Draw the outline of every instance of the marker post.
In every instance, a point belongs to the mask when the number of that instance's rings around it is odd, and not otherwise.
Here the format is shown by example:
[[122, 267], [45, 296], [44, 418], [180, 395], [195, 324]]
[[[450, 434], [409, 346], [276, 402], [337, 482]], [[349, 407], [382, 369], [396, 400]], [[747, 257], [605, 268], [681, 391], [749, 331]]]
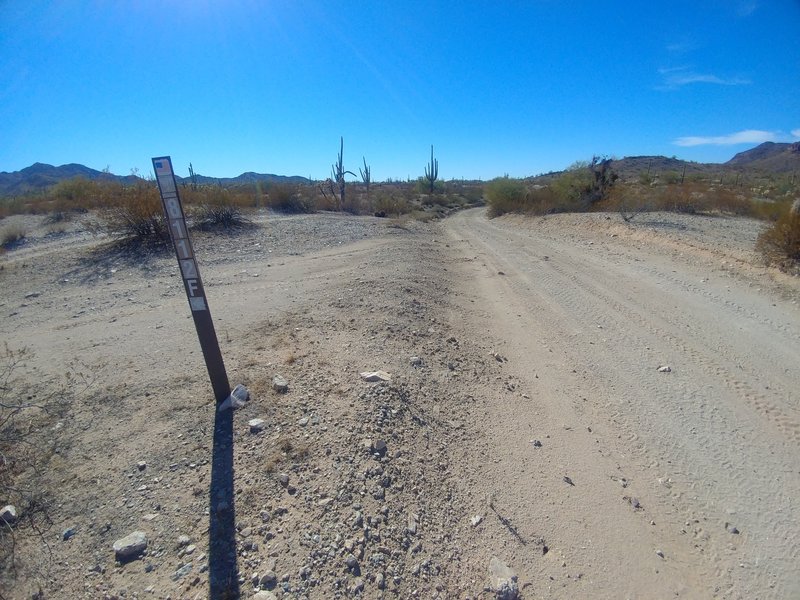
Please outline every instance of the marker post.
[[213, 323], [202, 281], [197, 265], [178, 191], [177, 184], [171, 162], [171, 157], [152, 158], [170, 236], [173, 244], [191, 311], [217, 404], [223, 402], [230, 394], [230, 386]]

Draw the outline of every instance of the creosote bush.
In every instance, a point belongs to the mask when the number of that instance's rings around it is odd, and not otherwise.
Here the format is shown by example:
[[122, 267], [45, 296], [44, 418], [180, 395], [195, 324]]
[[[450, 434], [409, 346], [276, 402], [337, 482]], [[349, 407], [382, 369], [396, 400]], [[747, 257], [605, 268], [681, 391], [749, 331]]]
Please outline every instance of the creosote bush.
[[267, 194], [267, 206], [277, 211], [287, 213], [308, 213], [313, 212], [315, 208], [313, 198], [307, 194], [303, 194], [301, 190], [296, 186], [285, 184], [273, 184], [268, 187]]
[[796, 268], [800, 262], [800, 213], [791, 211], [787, 208], [776, 221], [761, 232], [756, 243], [756, 250], [760, 252], [770, 264], [774, 264], [782, 268]]
[[105, 201], [102, 211], [103, 223], [100, 228], [110, 234], [136, 243], [158, 245], [166, 244], [169, 239], [162, 206], [157, 187], [153, 184], [141, 184], [134, 187], [125, 188], [120, 185]]
[[530, 212], [531, 207], [528, 201], [528, 193], [522, 180], [504, 177], [494, 179], [487, 184], [485, 188], [485, 194], [489, 208], [488, 213], [490, 217], [495, 217], [510, 212]]

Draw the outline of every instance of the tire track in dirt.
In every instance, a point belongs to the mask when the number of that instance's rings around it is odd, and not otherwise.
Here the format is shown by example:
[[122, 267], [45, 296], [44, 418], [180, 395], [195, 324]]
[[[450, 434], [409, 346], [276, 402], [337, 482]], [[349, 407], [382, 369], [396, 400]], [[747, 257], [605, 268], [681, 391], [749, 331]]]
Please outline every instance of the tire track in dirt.
[[[606, 404], [593, 410], [625, 432], [620, 452], [632, 452], [662, 475], [663, 488], [664, 515], [672, 514], [677, 527], [685, 518], [692, 528], [694, 550], [711, 558], [717, 593], [734, 597], [771, 588], [777, 598], [792, 594], [798, 585], [790, 575], [798, 558], [797, 509], [793, 500], [800, 493], [795, 465], [800, 434], [796, 410], [797, 379], [789, 368], [798, 356], [797, 330], [784, 312], [777, 320], [741, 307], [755, 303], [746, 290], [734, 289], [746, 302], [727, 301], [688, 283], [694, 276], [686, 265], [672, 264], [678, 275], [671, 275], [645, 251], [643, 263], [620, 258], [607, 262], [602, 251], [587, 244], [564, 243], [549, 235], [540, 236], [481, 219], [475, 212], [457, 216], [448, 223], [452, 238], [465, 241], [471, 255], [503, 272], [500, 302], [522, 306], [553, 348], [563, 339], [569, 361], [585, 367], [595, 381], [584, 388], [606, 398]], [[677, 373], [657, 374], [651, 360], [667, 356], [681, 361]], [[725, 519], [736, 520], [748, 532], [733, 543], [721, 524]], [[741, 341], [733, 332], [738, 319], [760, 334]], [[769, 390], [759, 390], [759, 376], [769, 378]], [[503, 318], [501, 306], [496, 307], [494, 318]]]

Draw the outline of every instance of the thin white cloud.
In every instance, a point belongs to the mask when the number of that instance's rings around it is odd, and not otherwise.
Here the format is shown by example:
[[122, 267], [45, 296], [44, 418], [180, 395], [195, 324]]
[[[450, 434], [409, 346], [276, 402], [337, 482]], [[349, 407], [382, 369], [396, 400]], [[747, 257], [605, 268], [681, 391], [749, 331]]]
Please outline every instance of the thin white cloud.
[[694, 50], [697, 49], [697, 45], [695, 42], [686, 40], [688, 41], [680, 41], [669, 44], [666, 47], [667, 51], [674, 54], [685, 54]]
[[736, 77], [734, 78], [724, 78], [713, 74], [696, 72], [685, 67], [660, 68], [659, 71], [663, 78], [663, 85], [658, 88], [661, 89], [673, 90], [683, 86], [698, 83], [704, 83], [729, 86], [744, 85], [751, 84], [750, 80]]
[[755, 1], [749, 0], [743, 0], [738, 3], [736, 10], [738, 17], [747, 17], [754, 13], [759, 7], [759, 3]]
[[742, 144], [758, 144], [769, 141], [775, 141], [780, 138], [780, 134], [776, 132], [757, 130], [744, 130], [730, 134], [719, 136], [694, 136], [680, 137], [673, 141], [674, 145], [686, 147], [705, 145], [719, 145], [724, 146]]
[[796, 129], [794, 129], [790, 131], [791, 134], [793, 138], [798, 139], [800, 139], [800, 128]]

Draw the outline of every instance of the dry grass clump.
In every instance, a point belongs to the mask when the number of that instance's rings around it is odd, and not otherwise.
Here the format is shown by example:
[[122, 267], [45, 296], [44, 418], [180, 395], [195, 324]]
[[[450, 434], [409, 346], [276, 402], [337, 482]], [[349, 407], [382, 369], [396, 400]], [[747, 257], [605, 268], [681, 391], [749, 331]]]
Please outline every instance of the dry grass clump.
[[17, 245], [26, 238], [27, 234], [25, 227], [18, 223], [16, 224], [10, 224], [4, 227], [0, 233], [0, 245], [2, 248], [7, 250]]

